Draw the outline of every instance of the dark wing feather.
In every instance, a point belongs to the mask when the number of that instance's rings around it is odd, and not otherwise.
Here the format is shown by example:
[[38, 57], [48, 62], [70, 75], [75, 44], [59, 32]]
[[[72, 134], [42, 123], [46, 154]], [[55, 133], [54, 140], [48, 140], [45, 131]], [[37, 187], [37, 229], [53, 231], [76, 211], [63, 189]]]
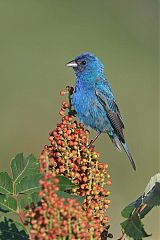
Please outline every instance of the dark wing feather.
[[[113, 94], [111, 89], [107, 80], [102, 79], [98, 78], [96, 83], [95, 86], [95, 93], [97, 97], [97, 98], [105, 110], [108, 117], [112, 126], [120, 141], [134, 169], [135, 170], [136, 170], [136, 166], [134, 161], [129, 150], [124, 138], [123, 131], [124, 126], [119, 109], [116, 103], [116, 101]], [[113, 141], [116, 147], [118, 146], [116, 144], [113, 139]]]
[[97, 89], [96, 90], [96, 95], [98, 99], [103, 106], [112, 125], [112, 126], [116, 133], [118, 135], [122, 142], [125, 142], [123, 131], [124, 127], [124, 123], [123, 123], [121, 115], [118, 107], [115, 101], [115, 99], [110, 96], [107, 96], [106, 92], [104, 95], [104, 92]]

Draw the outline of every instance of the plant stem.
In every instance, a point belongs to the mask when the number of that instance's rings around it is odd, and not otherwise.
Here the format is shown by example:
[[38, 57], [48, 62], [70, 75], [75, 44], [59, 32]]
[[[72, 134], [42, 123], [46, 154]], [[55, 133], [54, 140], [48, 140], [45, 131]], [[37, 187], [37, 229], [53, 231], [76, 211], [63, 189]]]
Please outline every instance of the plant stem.
[[122, 236], [117, 240], [125, 240], [125, 233], [122, 232]]
[[33, 240], [33, 239], [30, 232], [28, 226], [27, 228], [26, 223], [23, 217], [21, 210], [18, 208], [17, 212], [20, 219], [22, 223], [24, 228], [25, 228], [26, 231], [29, 236], [29, 240]]
[[29, 228], [27, 226], [22, 213], [20, 206], [19, 199], [17, 195], [14, 195], [15, 200], [16, 198], [17, 204], [17, 213], [23, 225], [24, 229], [25, 229], [27, 234], [28, 234], [29, 238], [29, 240], [34, 240], [31, 235]]
[[20, 209], [18, 209], [17, 212], [20, 219], [23, 225], [25, 225], [25, 221], [23, 217], [22, 212], [21, 213]]
[[[71, 240], [71, 239], [72, 235], [71, 237], [72, 233], [71, 220], [71, 218], [69, 216], [68, 223], [68, 228], [69, 240]], [[71, 214], [70, 211], [68, 211], [69, 215]]]

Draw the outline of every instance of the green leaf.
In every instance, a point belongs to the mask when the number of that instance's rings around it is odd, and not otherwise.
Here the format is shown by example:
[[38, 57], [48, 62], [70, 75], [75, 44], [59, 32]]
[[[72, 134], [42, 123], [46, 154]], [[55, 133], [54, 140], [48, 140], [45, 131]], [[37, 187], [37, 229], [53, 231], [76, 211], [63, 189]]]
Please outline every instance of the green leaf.
[[0, 212], [4, 213], [8, 213], [10, 211], [8, 210], [4, 207], [3, 206], [3, 209], [1, 205], [0, 210]]
[[142, 239], [142, 238], [152, 236], [148, 234], [147, 234], [144, 229], [139, 217], [137, 213], [134, 213], [132, 216], [122, 223], [121, 224], [122, 227], [126, 235], [132, 238], [137, 240]]
[[58, 178], [60, 182], [56, 185], [58, 186], [60, 191], [63, 191], [70, 190], [75, 187], [77, 186], [69, 179], [68, 178], [61, 175], [59, 175], [55, 177]]
[[140, 212], [140, 218], [142, 219], [153, 207], [158, 206], [160, 205], [160, 181], [160, 175], [159, 173], [152, 177], [147, 186], [145, 190], [145, 191], [144, 195], [139, 197], [138, 199], [131, 203], [126, 207], [123, 209], [121, 213], [123, 217], [127, 218], [131, 215], [134, 210], [136, 211], [140, 206], [144, 204], [146, 205], [144, 209]]
[[153, 207], [158, 206], [160, 205], [160, 183], [158, 182], [156, 182], [152, 189], [148, 192], [146, 196], [144, 196], [143, 203], [146, 204], [146, 207], [141, 211], [140, 216], [141, 218], [145, 218], [144, 217]]
[[144, 196], [143, 203], [144, 203], [151, 207], [160, 205], [160, 183], [158, 182], [156, 182], [152, 189], [148, 192], [146, 196]]
[[9, 240], [13, 239], [14, 240], [14, 239], [19, 240], [27, 240], [29, 239], [28, 236], [25, 231], [22, 224], [21, 224], [10, 219], [5, 217], [1, 217], [0, 220], [0, 239], [3, 240]]
[[16, 213], [17, 209], [17, 204], [16, 200], [12, 197], [8, 195], [2, 195], [1, 193], [0, 198], [0, 207], [1, 207], [9, 211], [14, 212]]
[[12, 180], [8, 174], [7, 172], [0, 172], [0, 193], [5, 194], [12, 194], [13, 192], [13, 184]]
[[151, 178], [147, 186], [143, 195], [123, 209], [121, 213], [123, 217], [128, 218], [127, 220], [122, 223], [121, 224], [122, 227], [127, 235], [137, 240], [138, 239], [143, 239], [141, 238], [150, 236], [145, 231], [142, 224], [140, 219], [144, 218], [145, 215], [154, 207], [160, 205], [160, 173], [157, 174]]
[[137, 208], [141, 205], [142, 201], [142, 197], [141, 195], [138, 199], [131, 203], [127, 206], [121, 211], [121, 215], [125, 218], [129, 218], [131, 214], [132, 214], [135, 209], [136, 211], [136, 207]]
[[17, 182], [21, 180], [21, 179], [27, 175], [32, 175], [30, 174], [38, 173], [39, 165], [38, 161], [32, 154], [27, 157], [25, 157], [24, 158], [23, 153], [18, 153], [15, 158], [11, 160], [11, 166], [13, 177], [14, 182]]
[[149, 213], [153, 207], [149, 207], [147, 206], [143, 209], [144, 210], [140, 212], [140, 219], [142, 219], [146, 216], [145, 215]]
[[39, 181], [42, 177], [42, 174], [38, 173], [38, 174], [31, 175], [25, 176], [25, 177], [21, 179], [21, 181], [17, 183], [16, 188], [16, 194], [28, 194], [39, 191], [41, 188], [40, 184], [39, 186]]
[[58, 197], [63, 198], [67, 198], [65, 199], [69, 198], [77, 200], [81, 205], [84, 201], [85, 197], [86, 196], [81, 197], [83, 196], [80, 196], [72, 194], [67, 193], [62, 191], [58, 191], [57, 193]]
[[[2, 208], [2, 205], [0, 205], [0, 212], [6, 213], [10, 212], [8, 209], [3, 206]], [[0, 194], [0, 196], [2, 195], [4, 194]]]
[[39, 194], [35, 192], [35, 193], [30, 194], [22, 196], [20, 199], [20, 207], [22, 211], [23, 211], [26, 205], [30, 206], [31, 203], [34, 203], [35, 205], [42, 199], [37, 195]]
[[121, 211], [121, 215], [125, 218], [129, 218], [133, 211], [134, 211], [135, 207], [135, 206], [131, 204], [126, 207]]

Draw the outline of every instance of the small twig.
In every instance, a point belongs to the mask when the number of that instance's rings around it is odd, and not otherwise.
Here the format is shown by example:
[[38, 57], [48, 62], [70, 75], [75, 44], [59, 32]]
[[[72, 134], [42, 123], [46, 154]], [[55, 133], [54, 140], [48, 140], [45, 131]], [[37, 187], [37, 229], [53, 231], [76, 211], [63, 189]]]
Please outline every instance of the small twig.
[[122, 232], [122, 236], [117, 240], [125, 240], [125, 234], [126, 233]]
[[142, 201], [140, 205], [136, 210], [137, 213], [141, 213], [147, 206], [146, 202], [145, 204], [144, 201], [144, 193], [142, 196]]
[[139, 211], [137, 212], [141, 213], [147, 206], [147, 204], [143, 204], [139, 207]]

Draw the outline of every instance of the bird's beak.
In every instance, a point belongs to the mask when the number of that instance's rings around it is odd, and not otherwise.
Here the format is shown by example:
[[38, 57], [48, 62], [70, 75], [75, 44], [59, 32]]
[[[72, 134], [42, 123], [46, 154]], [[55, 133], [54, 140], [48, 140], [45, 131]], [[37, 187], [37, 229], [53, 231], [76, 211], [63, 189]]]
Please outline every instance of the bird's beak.
[[68, 67], [78, 67], [78, 64], [74, 61], [76, 60], [73, 60], [69, 62], [65, 65]]

